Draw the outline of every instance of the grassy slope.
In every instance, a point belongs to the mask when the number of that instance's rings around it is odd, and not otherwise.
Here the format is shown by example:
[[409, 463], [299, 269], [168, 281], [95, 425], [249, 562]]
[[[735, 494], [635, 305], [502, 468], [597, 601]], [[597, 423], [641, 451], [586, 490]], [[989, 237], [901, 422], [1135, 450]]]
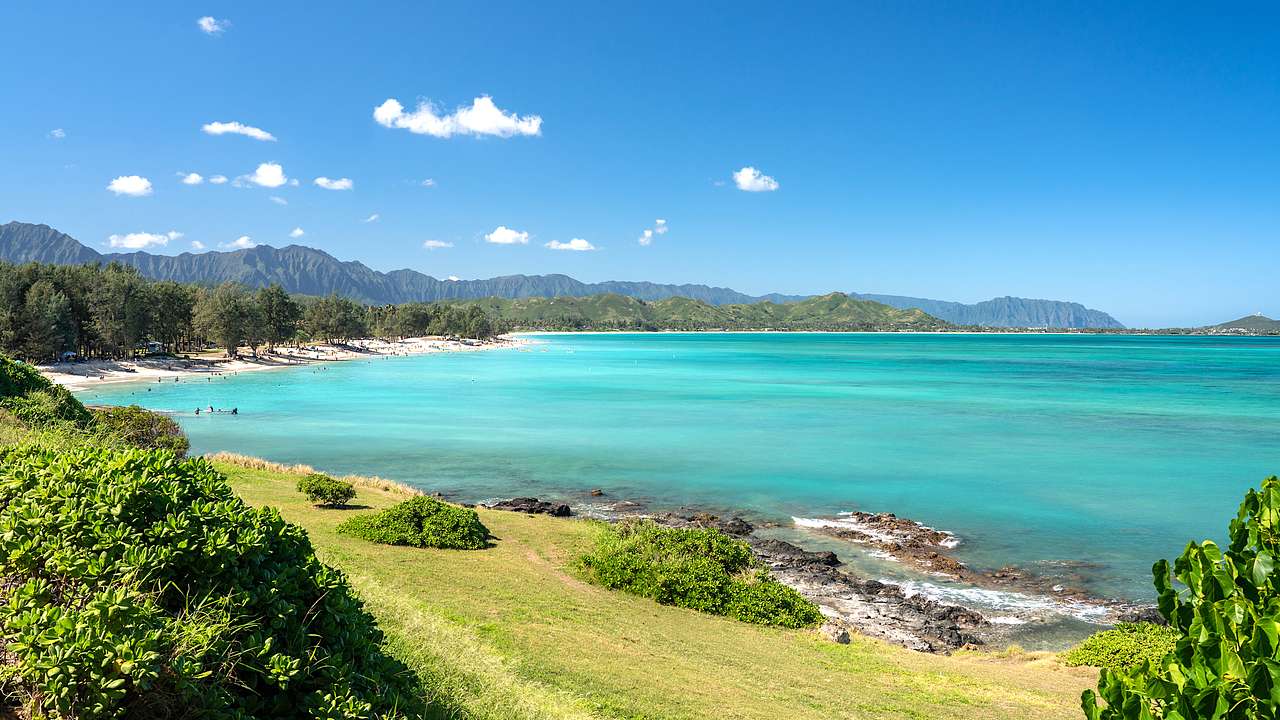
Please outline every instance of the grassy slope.
[[[345, 571], [388, 633], [395, 651], [430, 682], [454, 717], [531, 718], [894, 718], [1079, 718], [1078, 693], [1094, 681], [1093, 670], [1066, 668], [1043, 657], [929, 656], [861, 638], [843, 647], [819, 639], [816, 633], [763, 628], [674, 608], [585, 584], [575, 578], [570, 563], [599, 530], [589, 523], [480, 510], [482, 520], [500, 540], [486, 551], [442, 551], [380, 546], [336, 535], [333, 528], [354, 510], [315, 510], [294, 489], [296, 476], [220, 463], [238, 493], [250, 503], [276, 505], [289, 520], [306, 527], [321, 557]], [[356, 502], [378, 509], [403, 498], [394, 491], [362, 488]]]

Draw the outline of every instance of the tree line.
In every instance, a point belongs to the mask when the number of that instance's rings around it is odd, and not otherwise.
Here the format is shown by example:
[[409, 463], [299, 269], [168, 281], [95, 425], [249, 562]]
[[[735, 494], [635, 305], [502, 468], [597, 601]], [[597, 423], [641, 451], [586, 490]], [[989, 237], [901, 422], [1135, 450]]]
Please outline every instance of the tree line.
[[483, 309], [436, 303], [367, 306], [337, 295], [317, 298], [289, 294], [278, 285], [253, 290], [232, 282], [213, 287], [145, 279], [137, 269], [120, 264], [67, 266], [34, 263], [19, 265], [0, 263], [0, 352], [36, 363], [51, 362], [71, 352], [82, 358], [123, 359], [154, 349], [172, 353], [201, 351], [217, 345], [234, 357], [241, 346], [271, 349], [280, 344], [311, 341], [341, 342], [360, 337], [396, 338], [439, 335], [486, 339], [496, 334], [495, 324]]

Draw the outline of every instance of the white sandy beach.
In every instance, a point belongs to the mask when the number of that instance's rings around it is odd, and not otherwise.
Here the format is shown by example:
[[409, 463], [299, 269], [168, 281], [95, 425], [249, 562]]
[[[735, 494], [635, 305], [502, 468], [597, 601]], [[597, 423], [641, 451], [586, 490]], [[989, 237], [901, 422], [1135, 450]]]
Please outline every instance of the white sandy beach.
[[193, 377], [265, 370], [324, 362], [426, 354], [444, 352], [458, 352], [516, 348], [531, 344], [527, 339], [503, 336], [483, 343], [435, 337], [408, 338], [397, 341], [371, 339], [355, 340], [343, 345], [317, 343], [298, 346], [279, 346], [271, 354], [261, 350], [255, 358], [246, 348], [236, 360], [209, 354], [184, 357], [152, 357], [129, 361], [96, 360], [40, 366], [40, 371], [52, 381], [75, 391], [107, 383], [172, 380], [178, 382]]

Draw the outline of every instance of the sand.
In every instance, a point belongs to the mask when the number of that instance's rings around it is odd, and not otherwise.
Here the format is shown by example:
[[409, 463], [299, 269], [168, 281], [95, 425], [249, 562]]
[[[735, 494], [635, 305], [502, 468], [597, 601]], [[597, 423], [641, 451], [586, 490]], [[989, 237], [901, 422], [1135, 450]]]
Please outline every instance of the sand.
[[485, 342], [452, 340], [440, 337], [421, 337], [392, 341], [372, 339], [354, 340], [342, 345], [317, 343], [294, 346], [280, 346], [270, 353], [260, 350], [256, 358], [247, 348], [242, 350], [238, 359], [230, 359], [215, 354], [193, 355], [186, 357], [151, 357], [128, 361], [98, 360], [42, 366], [38, 368], [49, 379], [74, 391], [109, 383], [172, 380], [177, 382], [193, 377], [264, 370], [323, 362], [334, 362], [382, 356], [405, 356], [444, 352], [476, 351], [523, 347], [531, 342], [522, 338], [501, 337]]

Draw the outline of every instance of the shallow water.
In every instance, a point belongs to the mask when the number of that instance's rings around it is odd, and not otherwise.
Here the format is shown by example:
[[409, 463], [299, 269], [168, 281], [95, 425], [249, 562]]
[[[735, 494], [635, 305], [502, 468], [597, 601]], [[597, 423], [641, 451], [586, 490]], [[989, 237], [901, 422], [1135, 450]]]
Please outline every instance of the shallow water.
[[[774, 519], [831, 517], [845, 510], [892, 511], [958, 535], [957, 557], [980, 568], [1013, 564], [1046, 571], [1086, 561], [1080, 577], [1092, 592], [1149, 601], [1151, 562], [1177, 554], [1189, 539], [1221, 536], [1245, 489], [1280, 470], [1280, 338], [1234, 338], [1060, 335], [751, 334], [543, 335], [529, 353], [511, 350], [384, 358], [162, 384], [123, 384], [81, 394], [88, 402], [133, 403], [177, 413], [197, 453], [223, 449], [345, 473], [378, 474], [471, 500], [525, 494], [580, 499], [592, 488], [657, 504], [741, 509]], [[195, 406], [238, 407], [240, 415], [196, 416]]]

